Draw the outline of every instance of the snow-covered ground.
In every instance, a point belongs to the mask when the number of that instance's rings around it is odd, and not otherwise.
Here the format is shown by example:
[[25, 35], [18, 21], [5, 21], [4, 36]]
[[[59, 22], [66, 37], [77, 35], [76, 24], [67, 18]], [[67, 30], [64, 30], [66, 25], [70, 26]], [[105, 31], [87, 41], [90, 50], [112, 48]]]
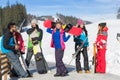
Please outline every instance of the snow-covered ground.
[[[108, 36], [108, 43], [106, 56], [107, 66], [107, 73], [110, 73], [115, 74], [120, 76], [120, 71], [119, 73], [120, 69], [120, 44], [116, 39], [116, 34], [120, 32], [120, 20], [107, 20], [98, 22], [88, 25], [86, 25], [87, 31], [88, 29], [89, 37], [90, 45], [90, 49], [88, 53], [89, 55], [89, 60], [92, 60], [93, 50], [93, 44], [95, 41], [97, 32], [98, 24], [98, 23], [102, 22], [106, 22], [109, 29]], [[50, 46], [51, 38], [51, 34], [50, 34], [46, 32], [46, 28], [43, 27], [43, 22], [41, 21], [38, 22], [40, 28], [42, 29], [44, 34], [42, 42], [42, 45], [43, 53], [45, 57], [48, 62], [55, 62], [54, 53], [54, 48], [53, 50]], [[67, 43], [66, 41], [66, 48], [64, 56], [64, 59], [63, 59], [66, 64], [67, 64], [71, 61], [69, 60], [73, 57], [71, 56], [74, 52], [74, 45], [73, 38], [72, 35], [70, 39]], [[24, 38], [26, 47], [27, 47], [27, 35], [24, 31], [24, 33], [22, 33], [23, 37]], [[71, 65], [75, 65], [74, 61], [75, 62], [73, 59], [73, 63], [72, 61]], [[28, 26], [29, 28], [31, 27], [29, 26]], [[91, 62], [90, 65], [91, 67]]]
[[[102, 22], [106, 22], [109, 29], [108, 36], [108, 43], [106, 56], [107, 66], [107, 74], [105, 75], [100, 75], [98, 74], [94, 75], [92, 74], [88, 75], [84, 74], [82, 75], [76, 74], [75, 70], [70, 72], [70, 77], [66, 77], [62, 79], [69, 80], [73, 80], [73, 78], [76, 78], [76, 80], [80, 79], [79, 76], [80, 78], [81, 76], [81, 80], [87, 80], [91, 77], [92, 80], [111, 80], [115, 79], [113, 80], [119, 80], [116, 78], [120, 78], [118, 77], [110, 74], [114, 74], [120, 76], [120, 71], [119, 73], [120, 69], [120, 44], [116, 39], [116, 34], [120, 32], [120, 20], [106, 20], [104, 21], [97, 22], [89, 25], [86, 25], [86, 27], [88, 31], [89, 35], [90, 49], [88, 53], [89, 57], [89, 61], [90, 60], [92, 59], [93, 51], [93, 44], [95, 41], [97, 32], [98, 24], [98, 23]], [[51, 34], [50, 34], [46, 32], [46, 28], [43, 27], [43, 22], [41, 21], [38, 22], [39, 26], [43, 31], [44, 35], [43, 36], [42, 45], [43, 53], [45, 57], [45, 59], [49, 62], [53, 62], [53, 63], [55, 62], [54, 49], [53, 50], [50, 46], [51, 38]], [[72, 57], [71, 55], [74, 53], [74, 45], [73, 38], [72, 35], [70, 39], [67, 43], [66, 41], [66, 48], [63, 61], [64, 59], [65, 64], [68, 64], [70, 61]], [[55, 74], [55, 69], [53, 69], [51, 74], [49, 74], [49, 73], [44, 76], [45, 75], [39, 75], [35, 72], [34, 78], [32, 78], [32, 80], [36, 80], [41, 77], [41, 79], [43, 79], [48, 78], [46, 80], [49, 78], [49, 79], [54, 80], [55, 80], [57, 79], [53, 77], [54, 72]], [[26, 50], [27, 53], [27, 42], [28, 36], [25, 31], [24, 33], [23, 31], [22, 35], [25, 42]], [[72, 61], [71, 65], [75, 66], [75, 62], [73, 59], [73, 63]], [[92, 79], [92, 77], [96, 77], [96, 79]], [[59, 80], [59, 79], [61, 80], [62, 78], [56, 78]], [[30, 24], [29, 26], [26, 27], [29, 28], [30, 28]], [[90, 61], [90, 65], [91, 67], [91, 63]], [[34, 60], [34, 59], [35, 58], [31, 59]], [[112, 78], [114, 79], [110, 79], [111, 78]], [[26, 79], [29, 80], [31, 79]], [[109, 78], [109, 79], [107, 78], [109, 77]], [[23, 80], [22, 78], [21, 80]], [[46, 76], [48, 77], [45, 77]]]

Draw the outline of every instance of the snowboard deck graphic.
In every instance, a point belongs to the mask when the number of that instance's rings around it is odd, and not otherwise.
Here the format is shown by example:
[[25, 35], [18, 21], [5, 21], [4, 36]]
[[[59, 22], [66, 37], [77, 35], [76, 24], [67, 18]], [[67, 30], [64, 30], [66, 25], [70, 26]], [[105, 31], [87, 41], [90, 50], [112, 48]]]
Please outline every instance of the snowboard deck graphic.
[[[46, 66], [46, 62], [47, 63], [42, 53], [42, 52], [39, 42], [37, 44], [33, 44], [33, 51], [35, 58], [37, 70], [39, 74], [42, 74], [47, 73], [48, 69], [47, 67], [49, 66]], [[31, 32], [30, 38], [34, 38], [39, 36], [37, 30], [35, 30], [32, 34]]]

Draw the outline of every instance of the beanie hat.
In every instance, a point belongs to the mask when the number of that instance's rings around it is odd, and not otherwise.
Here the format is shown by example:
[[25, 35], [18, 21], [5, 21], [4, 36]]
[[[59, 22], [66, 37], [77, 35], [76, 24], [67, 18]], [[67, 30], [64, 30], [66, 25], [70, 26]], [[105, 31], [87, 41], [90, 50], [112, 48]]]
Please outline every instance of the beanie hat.
[[35, 19], [34, 19], [30, 22], [33, 23], [37, 24], [37, 20]]
[[103, 27], [107, 26], [106, 25], [105, 21], [104, 23], [99, 23], [99, 26]]
[[77, 22], [78, 25], [84, 24], [84, 21], [80, 19], [78, 19]]

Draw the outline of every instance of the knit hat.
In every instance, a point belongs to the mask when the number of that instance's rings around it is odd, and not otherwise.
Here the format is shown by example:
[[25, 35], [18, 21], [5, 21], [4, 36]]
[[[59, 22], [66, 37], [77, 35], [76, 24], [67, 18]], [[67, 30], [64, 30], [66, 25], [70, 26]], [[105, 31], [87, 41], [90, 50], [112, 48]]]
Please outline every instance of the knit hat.
[[30, 22], [33, 23], [37, 24], [37, 20], [35, 19], [34, 19]]
[[80, 19], [78, 19], [77, 22], [78, 25], [84, 24], [84, 21]]
[[99, 26], [104, 27], [106, 26], [106, 22], [102, 22], [104, 23], [99, 23]]

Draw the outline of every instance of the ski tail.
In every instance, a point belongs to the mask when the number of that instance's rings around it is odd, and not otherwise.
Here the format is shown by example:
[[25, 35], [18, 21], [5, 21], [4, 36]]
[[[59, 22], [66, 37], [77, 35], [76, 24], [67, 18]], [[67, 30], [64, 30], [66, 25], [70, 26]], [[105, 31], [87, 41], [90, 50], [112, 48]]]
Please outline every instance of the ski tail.
[[95, 44], [93, 46], [93, 56], [92, 60], [93, 58], [92, 63], [93, 67], [92, 72], [95, 73], [96, 73], [96, 60], [97, 48]]

